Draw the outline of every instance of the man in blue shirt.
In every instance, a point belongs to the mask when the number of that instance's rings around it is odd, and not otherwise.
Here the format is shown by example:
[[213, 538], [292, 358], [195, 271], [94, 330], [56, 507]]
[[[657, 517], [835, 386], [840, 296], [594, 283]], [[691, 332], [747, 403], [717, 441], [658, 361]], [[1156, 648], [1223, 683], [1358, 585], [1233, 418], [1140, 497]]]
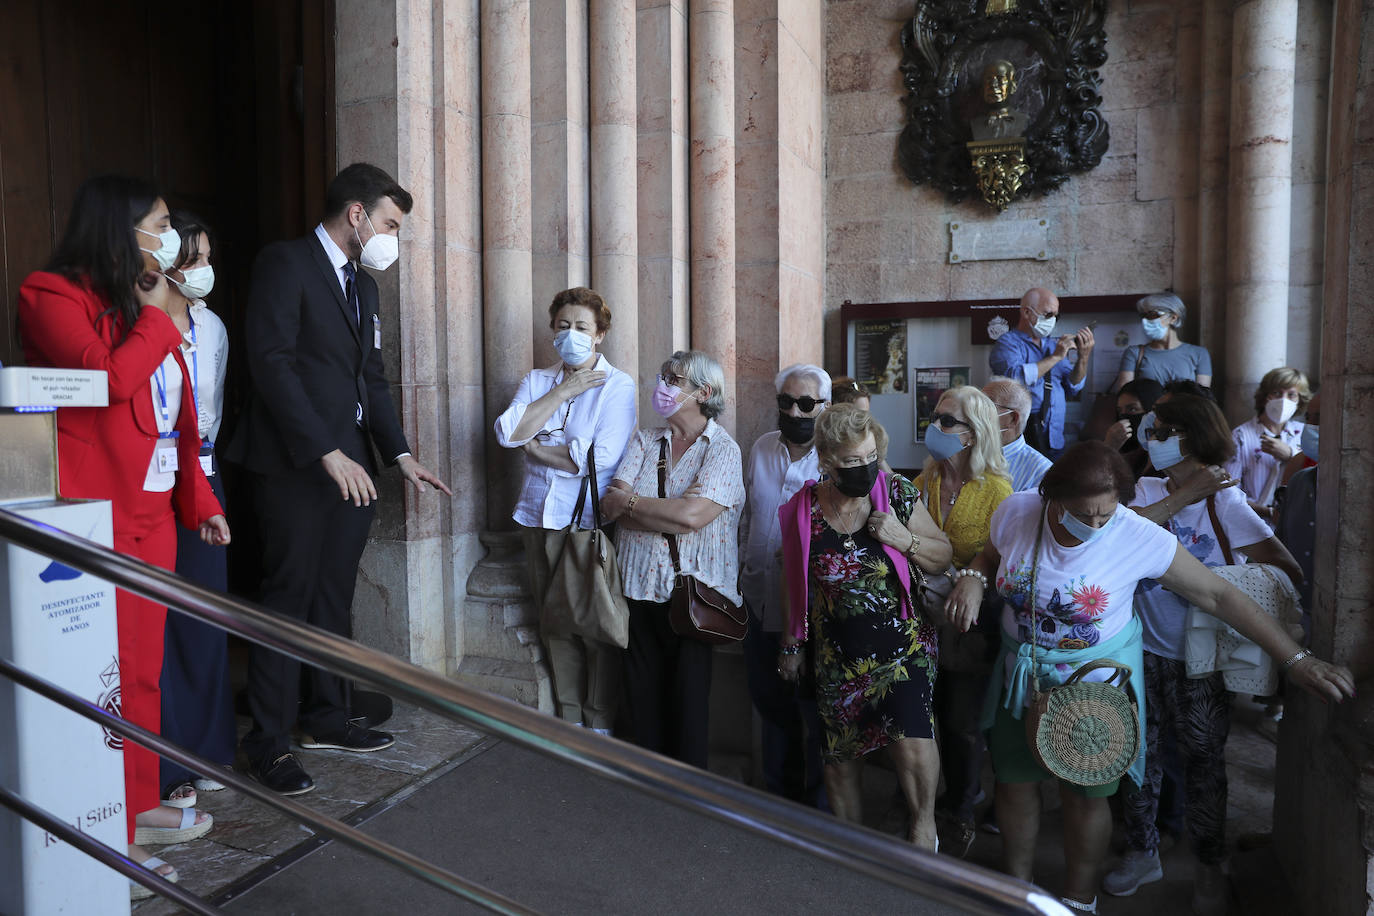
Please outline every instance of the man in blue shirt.
[[[1020, 299], [1020, 316], [1017, 328], [1004, 334], [997, 340], [988, 359], [992, 373], [1021, 381], [1032, 395], [1031, 415], [1025, 434], [1028, 442], [1053, 460], [1065, 447], [1063, 429], [1066, 412], [1066, 395], [1082, 391], [1094, 341], [1091, 329], [1085, 328], [1072, 335], [1050, 340], [1059, 312], [1059, 301], [1053, 293], [1043, 288], [1031, 288]], [[1072, 349], [1078, 349], [1077, 360], [1072, 362], [1066, 358]]]

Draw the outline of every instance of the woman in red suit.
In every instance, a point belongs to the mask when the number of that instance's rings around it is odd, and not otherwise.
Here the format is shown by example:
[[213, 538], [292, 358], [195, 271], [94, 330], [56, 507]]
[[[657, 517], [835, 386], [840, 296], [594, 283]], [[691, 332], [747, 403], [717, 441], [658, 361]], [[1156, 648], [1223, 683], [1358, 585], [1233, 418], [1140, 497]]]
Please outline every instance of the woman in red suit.
[[[181, 354], [183, 335], [168, 314], [167, 280], [159, 274], [171, 266], [180, 248], [180, 237], [171, 229], [167, 206], [147, 183], [111, 176], [89, 179], [79, 188], [64, 235], [46, 270], [34, 272], [23, 282], [18, 299], [19, 328], [28, 365], [107, 371], [109, 407], [68, 408], [57, 413], [59, 482], [62, 497], [111, 499], [115, 549], [169, 570], [175, 565], [176, 521], [199, 532], [208, 543], [228, 544], [229, 526], [198, 461], [199, 437], [186, 364]], [[127, 719], [156, 732], [160, 724], [159, 680], [166, 608], [119, 589], [116, 600], [122, 712]], [[124, 753], [130, 857], [174, 881], [176, 871], [143, 849], [142, 844], [180, 842], [206, 833], [213, 820], [207, 813], [159, 805], [158, 756], [126, 739]]]

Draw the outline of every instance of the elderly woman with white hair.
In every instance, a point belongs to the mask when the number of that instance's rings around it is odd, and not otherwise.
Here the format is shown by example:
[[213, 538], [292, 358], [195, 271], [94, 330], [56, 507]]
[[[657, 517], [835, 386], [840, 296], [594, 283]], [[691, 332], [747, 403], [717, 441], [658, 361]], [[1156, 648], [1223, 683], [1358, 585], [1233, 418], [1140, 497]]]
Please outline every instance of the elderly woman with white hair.
[[821, 477], [814, 440], [816, 419], [832, 397], [831, 376], [818, 366], [794, 363], [775, 377], [778, 429], [762, 434], [755, 442], [744, 470], [747, 499], [741, 519], [741, 590], [750, 611], [750, 625], [743, 647], [750, 695], [761, 721], [761, 751], [764, 786], [768, 791], [814, 806], [821, 787], [820, 745], [814, 700], [800, 699], [794, 686], [779, 676], [776, 663], [784, 622], [781, 599], [781, 531], [777, 511], [807, 482]]
[[[979, 389], [967, 385], [944, 391], [936, 405], [924, 438], [930, 454], [914, 484], [923, 493], [931, 519], [950, 540], [954, 568], [962, 570], [983, 548], [989, 539], [992, 514], [1014, 490], [1002, 448], [997, 405]], [[962, 633], [947, 625], [941, 629], [940, 685], [935, 694], [935, 709], [939, 724], [942, 767], [947, 787], [938, 807], [948, 851], [965, 856], [974, 838], [974, 808], [981, 791], [983, 741], [979, 722], [992, 660], [997, 649], [996, 628], [1000, 606], [991, 601], [972, 633]]]
[[[737, 604], [742, 600], [738, 587], [738, 524], [745, 495], [739, 446], [715, 421], [724, 412], [724, 374], [719, 362], [701, 351], [678, 351], [663, 363], [651, 401], [654, 411], [666, 420], [666, 426], [640, 429], [631, 439], [602, 504], [606, 517], [617, 522], [617, 547], [623, 586], [630, 610], [629, 641], [625, 656], [626, 701], [635, 744], [705, 769], [708, 750], [708, 707], [712, 662], [712, 646], [674, 633], [668, 618], [675, 573], [667, 536], [675, 536], [681, 574], [689, 575]], [[664, 495], [660, 496], [660, 466]]]
[[1179, 297], [1171, 293], [1147, 295], [1136, 302], [1136, 308], [1140, 316], [1146, 343], [1126, 348], [1123, 352], [1118, 376], [1112, 387], [1113, 391], [1138, 377], [1151, 379], [1162, 385], [1181, 379], [1195, 382], [1204, 387], [1210, 387], [1212, 379], [1211, 357], [1205, 347], [1181, 341], [1177, 333], [1186, 318], [1186, 306]]

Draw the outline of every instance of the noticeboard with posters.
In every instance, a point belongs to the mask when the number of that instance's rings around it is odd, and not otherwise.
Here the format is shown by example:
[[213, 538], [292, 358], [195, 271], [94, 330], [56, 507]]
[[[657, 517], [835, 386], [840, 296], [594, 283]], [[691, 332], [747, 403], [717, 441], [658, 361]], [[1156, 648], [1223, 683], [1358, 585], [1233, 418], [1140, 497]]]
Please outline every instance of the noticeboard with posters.
[[[928, 454], [921, 442], [923, 408], [927, 419], [933, 404], [922, 403], [961, 382], [981, 387], [992, 375], [987, 360], [997, 338], [1017, 327], [1019, 295], [1004, 298], [939, 302], [843, 303], [841, 310], [842, 339], [845, 349], [844, 374], [854, 375], [870, 387], [872, 411], [890, 434], [888, 461], [897, 470], [918, 471]], [[1096, 343], [1084, 390], [1069, 406], [1065, 430], [1068, 440], [1076, 439], [1097, 395], [1106, 392], [1114, 381], [1125, 348], [1145, 341], [1134, 305], [1145, 293], [1105, 296], [1061, 296], [1056, 337], [1092, 324]], [[899, 355], [903, 381], [895, 384], [890, 377]], [[878, 372], [889, 373], [884, 385], [874, 387]]]

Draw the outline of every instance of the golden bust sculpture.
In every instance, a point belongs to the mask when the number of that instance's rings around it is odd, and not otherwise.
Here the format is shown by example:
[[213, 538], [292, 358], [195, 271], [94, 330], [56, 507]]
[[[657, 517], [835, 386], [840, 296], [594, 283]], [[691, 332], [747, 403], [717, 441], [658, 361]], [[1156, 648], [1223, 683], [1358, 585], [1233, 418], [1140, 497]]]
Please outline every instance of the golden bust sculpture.
[[982, 75], [982, 98], [989, 107], [985, 113], [974, 117], [970, 123], [973, 137], [978, 140], [1010, 138], [1022, 136], [1028, 120], [1024, 113], [1012, 110], [1009, 103], [1018, 88], [1016, 69], [1010, 61], [996, 60], [986, 66]]

